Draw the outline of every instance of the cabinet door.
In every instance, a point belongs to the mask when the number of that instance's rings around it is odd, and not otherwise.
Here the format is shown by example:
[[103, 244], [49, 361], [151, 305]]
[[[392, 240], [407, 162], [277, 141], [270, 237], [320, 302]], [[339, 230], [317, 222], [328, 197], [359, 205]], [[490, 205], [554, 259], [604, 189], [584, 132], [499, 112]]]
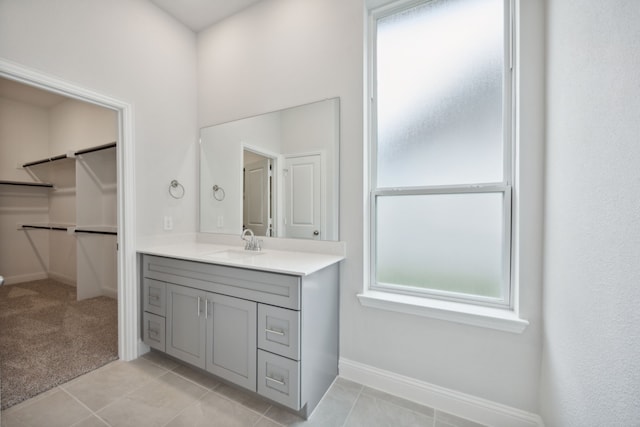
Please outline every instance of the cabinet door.
[[256, 392], [256, 384], [257, 328], [256, 324], [257, 314], [257, 306], [255, 302], [222, 295], [208, 293], [207, 298], [207, 353], [206, 370], [236, 384]]
[[159, 316], [166, 316], [166, 284], [152, 279], [144, 278], [143, 283], [143, 295], [144, 311], [155, 314]]
[[143, 312], [143, 342], [151, 347], [161, 351], [166, 351], [165, 341], [166, 337], [165, 332], [165, 317], [160, 316], [147, 312]]
[[175, 285], [167, 284], [167, 327], [166, 352], [171, 355], [201, 368], [205, 368], [205, 330], [206, 324], [205, 317], [206, 293], [191, 288]]

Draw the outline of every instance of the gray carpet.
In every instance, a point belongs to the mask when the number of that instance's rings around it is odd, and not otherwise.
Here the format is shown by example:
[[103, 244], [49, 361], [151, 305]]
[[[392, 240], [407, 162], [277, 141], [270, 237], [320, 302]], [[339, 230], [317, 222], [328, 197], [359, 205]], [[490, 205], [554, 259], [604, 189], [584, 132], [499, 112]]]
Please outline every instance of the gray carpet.
[[0, 343], [1, 409], [5, 409], [27, 399], [117, 359], [117, 300], [106, 297], [98, 297], [76, 302], [76, 288], [48, 279], [0, 287]]

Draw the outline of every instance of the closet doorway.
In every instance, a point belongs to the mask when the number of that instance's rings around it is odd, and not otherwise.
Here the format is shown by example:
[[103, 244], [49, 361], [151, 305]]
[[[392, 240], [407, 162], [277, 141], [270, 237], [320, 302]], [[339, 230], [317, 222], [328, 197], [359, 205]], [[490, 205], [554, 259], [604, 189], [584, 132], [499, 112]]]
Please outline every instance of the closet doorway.
[[[28, 381], [27, 388], [33, 390], [40, 377], [46, 377], [56, 385], [87, 371], [117, 358], [129, 360], [137, 356], [131, 345], [131, 322], [124, 307], [131, 296], [124, 285], [131, 262], [125, 260], [124, 241], [122, 222], [127, 221], [122, 186], [124, 156], [121, 152], [124, 132], [123, 123], [128, 120], [129, 108], [85, 91], [17, 67], [10, 71], [0, 63], [0, 220], [0, 273], [6, 281], [0, 290], [2, 315], [13, 314], [25, 308], [37, 310], [23, 318], [4, 318], [8, 330], [14, 345], [10, 346], [14, 354], [30, 336], [36, 336], [36, 349], [25, 348], [23, 356], [12, 354], [9, 371], [24, 369], [20, 382]], [[10, 380], [5, 374], [2, 380], [3, 408], [30, 395], [6, 396]], [[31, 356], [48, 351], [49, 366]], [[65, 347], [74, 349], [72, 356], [60, 356]]]

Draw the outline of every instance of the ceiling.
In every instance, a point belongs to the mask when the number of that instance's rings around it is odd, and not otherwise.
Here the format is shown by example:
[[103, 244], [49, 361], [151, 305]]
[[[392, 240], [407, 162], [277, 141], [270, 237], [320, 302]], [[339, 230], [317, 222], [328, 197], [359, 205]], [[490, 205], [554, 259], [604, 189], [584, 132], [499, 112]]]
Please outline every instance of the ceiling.
[[227, 17], [232, 15], [262, 0], [150, 0], [155, 4], [194, 31], [198, 32]]

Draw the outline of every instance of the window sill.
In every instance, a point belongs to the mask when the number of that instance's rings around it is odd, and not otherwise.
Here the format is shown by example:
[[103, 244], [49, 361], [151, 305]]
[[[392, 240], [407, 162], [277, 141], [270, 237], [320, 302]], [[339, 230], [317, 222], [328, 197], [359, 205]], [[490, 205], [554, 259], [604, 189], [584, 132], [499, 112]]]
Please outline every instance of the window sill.
[[361, 305], [368, 307], [427, 317], [469, 325], [514, 333], [522, 333], [529, 324], [527, 320], [521, 319], [514, 311], [453, 302], [375, 291], [366, 291], [357, 295]]

